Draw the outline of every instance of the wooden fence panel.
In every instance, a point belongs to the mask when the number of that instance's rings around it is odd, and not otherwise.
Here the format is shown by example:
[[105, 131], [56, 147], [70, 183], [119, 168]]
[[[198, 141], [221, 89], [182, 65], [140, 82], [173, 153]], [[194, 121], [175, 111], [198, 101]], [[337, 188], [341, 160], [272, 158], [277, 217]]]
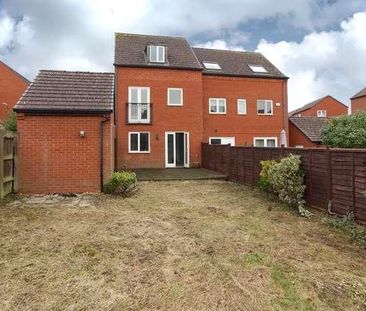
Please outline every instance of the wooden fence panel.
[[12, 133], [7, 132], [0, 128], [0, 199], [16, 190], [17, 186], [16, 175], [16, 158], [17, 160], [16, 151], [16, 135]]
[[203, 144], [202, 166], [214, 170], [227, 174], [230, 180], [253, 186], [257, 185], [261, 168], [260, 162], [263, 160], [277, 159], [290, 154], [297, 154], [301, 156], [301, 166], [305, 174], [304, 180], [306, 186], [305, 197], [308, 204], [326, 210], [330, 202], [333, 212], [343, 215], [349, 212], [353, 212], [357, 220], [366, 222], [366, 197], [364, 194], [366, 191], [366, 150], [342, 149], [285, 148], [232, 147], [228, 146]]

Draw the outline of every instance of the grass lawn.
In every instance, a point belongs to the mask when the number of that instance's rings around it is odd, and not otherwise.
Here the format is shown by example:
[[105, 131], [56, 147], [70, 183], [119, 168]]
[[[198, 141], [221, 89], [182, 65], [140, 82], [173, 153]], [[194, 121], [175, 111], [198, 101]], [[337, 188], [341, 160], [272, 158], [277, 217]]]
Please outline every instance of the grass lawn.
[[0, 310], [107, 310], [140, 309], [201, 310], [215, 309], [228, 310], [366, 310], [366, 250], [352, 244], [348, 237], [322, 223], [318, 214], [310, 221], [300, 218], [296, 213], [264, 200], [258, 192], [237, 184], [221, 181], [178, 181], [174, 182], [141, 182], [138, 193], [132, 197], [124, 199], [101, 195], [92, 196], [92, 206], [74, 207], [62, 203], [44, 206], [21, 208], [7, 205], [0, 207]]

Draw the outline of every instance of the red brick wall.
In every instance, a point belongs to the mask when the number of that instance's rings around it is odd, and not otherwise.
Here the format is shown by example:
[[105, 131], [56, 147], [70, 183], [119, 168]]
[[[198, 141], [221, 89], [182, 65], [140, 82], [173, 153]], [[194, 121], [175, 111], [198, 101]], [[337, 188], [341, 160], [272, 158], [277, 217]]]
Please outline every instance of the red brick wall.
[[[200, 71], [174, 70], [133, 68], [116, 67], [116, 83], [117, 87], [116, 98], [117, 148], [117, 168], [160, 168], [165, 167], [165, 131], [185, 131], [190, 133], [190, 166], [199, 165], [201, 156], [201, 147], [203, 127], [202, 110], [202, 76]], [[128, 101], [128, 86], [133, 86], [150, 87], [150, 99], [152, 103], [152, 125], [126, 125], [126, 104]], [[128, 153], [128, 131], [137, 132], [145, 131], [150, 132], [150, 153], [138, 154]], [[167, 106], [167, 88], [183, 88], [183, 106]]]
[[305, 135], [290, 121], [289, 124], [289, 146], [291, 147], [302, 146], [306, 148], [307, 147], [315, 147], [320, 146], [315, 143], [314, 143]]
[[[287, 80], [241, 78], [213, 76], [203, 75], [203, 105], [204, 127], [204, 142], [208, 142], [209, 137], [224, 136], [235, 137], [235, 145], [242, 145], [247, 144], [252, 146], [254, 137], [276, 137], [280, 145], [280, 132], [284, 127], [288, 134], [287, 107]], [[209, 98], [226, 98], [227, 113], [221, 115], [209, 114]], [[257, 115], [257, 99], [264, 99], [273, 100], [273, 108], [274, 112], [272, 116]], [[237, 99], [246, 99], [247, 105], [247, 115], [238, 115], [237, 110]], [[280, 106], [275, 105], [280, 102]]]
[[330, 96], [328, 96], [323, 100], [313, 107], [305, 111], [301, 112], [301, 116], [317, 116], [317, 110], [326, 110], [327, 112], [327, 117], [337, 116], [342, 115], [347, 115], [348, 113], [348, 107], [342, 104], [337, 100]]
[[[21, 77], [16, 73], [2, 63], [0, 61], [0, 122], [6, 119], [7, 115], [11, 112], [14, 106], [17, 102], [28, 86], [28, 83]], [[8, 105], [4, 105], [5, 102]]]
[[[103, 116], [38, 116], [18, 115], [19, 175], [19, 193], [67, 193], [96, 192], [100, 191], [100, 145], [99, 126]], [[112, 133], [113, 128], [109, 120], [104, 126], [104, 179], [108, 179], [113, 169]], [[80, 130], [85, 130], [86, 138], [80, 138]]]
[[358, 111], [366, 111], [366, 96], [362, 97], [354, 99], [351, 100], [351, 105], [352, 113], [354, 113]]

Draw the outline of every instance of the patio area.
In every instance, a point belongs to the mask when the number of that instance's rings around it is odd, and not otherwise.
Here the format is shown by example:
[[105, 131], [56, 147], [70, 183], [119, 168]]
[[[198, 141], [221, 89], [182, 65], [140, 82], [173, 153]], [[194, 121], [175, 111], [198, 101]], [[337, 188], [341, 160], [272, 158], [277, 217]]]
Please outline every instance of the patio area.
[[178, 180], [198, 180], [221, 179], [225, 179], [228, 177], [225, 175], [217, 172], [202, 168], [173, 168], [169, 169], [136, 169], [134, 170], [137, 175], [138, 181], [155, 181]]

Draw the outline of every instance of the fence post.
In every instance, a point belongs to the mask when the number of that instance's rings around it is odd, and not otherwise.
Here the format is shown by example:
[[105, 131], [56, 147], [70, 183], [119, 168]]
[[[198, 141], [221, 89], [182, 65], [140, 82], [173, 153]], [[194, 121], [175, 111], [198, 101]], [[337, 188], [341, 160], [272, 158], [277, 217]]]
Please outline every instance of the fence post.
[[4, 143], [5, 131], [4, 129], [0, 129], [0, 198], [1, 200], [4, 196], [4, 190], [3, 186], [4, 178]]
[[18, 192], [19, 186], [18, 184], [19, 180], [19, 169], [18, 164], [19, 166], [18, 157], [18, 138], [17, 134], [15, 134], [13, 140], [13, 179], [14, 177], [13, 184], [13, 192], [16, 193]]
[[353, 204], [352, 209], [353, 214], [354, 214], [356, 207], [356, 199], [355, 182], [355, 154], [356, 153], [352, 152], [352, 206]]
[[252, 187], [254, 187], [254, 178], [255, 180], [254, 173], [254, 146], [251, 147], [252, 155], [252, 183], [251, 181]]
[[331, 155], [331, 151], [329, 147], [330, 146], [326, 146], [326, 158], [327, 164], [328, 182], [328, 205], [332, 200], [332, 172]]

